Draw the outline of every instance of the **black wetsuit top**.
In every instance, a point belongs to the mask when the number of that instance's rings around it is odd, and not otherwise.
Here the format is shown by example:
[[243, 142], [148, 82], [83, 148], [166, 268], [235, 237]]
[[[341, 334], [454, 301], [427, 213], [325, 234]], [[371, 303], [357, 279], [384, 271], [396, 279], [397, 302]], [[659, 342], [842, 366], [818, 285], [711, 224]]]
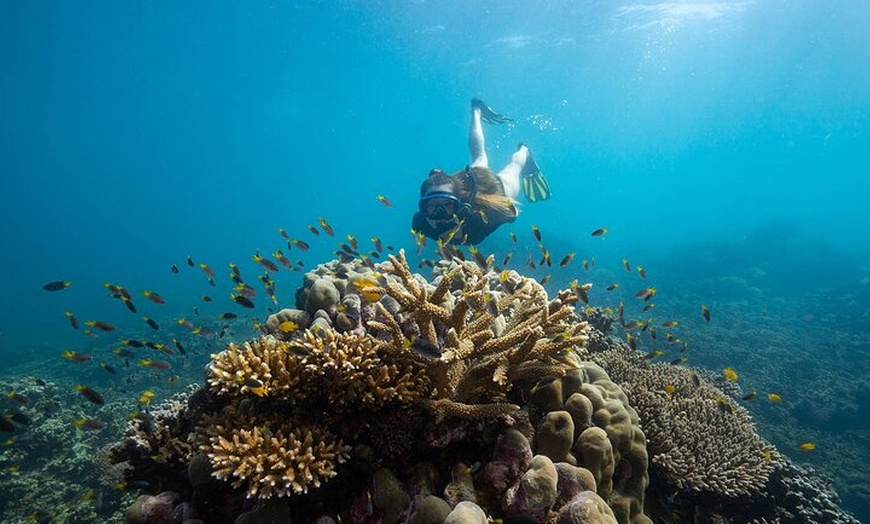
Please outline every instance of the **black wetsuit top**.
[[[451, 243], [471, 245], [475, 245], [481, 242], [502, 224], [515, 222], [517, 215], [506, 216], [501, 213], [493, 212], [487, 215], [487, 223], [483, 221], [480, 213], [476, 208], [472, 208], [467, 215], [461, 230], [453, 238]], [[449, 221], [440, 227], [433, 227], [422, 212], [417, 211], [412, 218], [412, 228], [416, 231], [422, 233], [428, 238], [437, 239], [444, 235], [456, 226], [455, 221]]]

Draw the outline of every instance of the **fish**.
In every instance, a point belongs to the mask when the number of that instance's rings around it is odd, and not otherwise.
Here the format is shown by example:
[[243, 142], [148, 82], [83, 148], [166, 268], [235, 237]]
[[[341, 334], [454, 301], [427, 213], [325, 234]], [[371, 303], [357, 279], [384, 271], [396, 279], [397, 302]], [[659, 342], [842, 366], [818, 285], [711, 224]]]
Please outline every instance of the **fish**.
[[810, 451], [814, 450], [818, 447], [815, 443], [811, 442], [806, 442], [801, 444], [797, 447], [802, 451]]
[[286, 240], [289, 240], [289, 236], [285, 229], [279, 227], [278, 230], [279, 234]]
[[270, 260], [261, 256], [258, 250], [252, 257], [253, 260], [259, 264], [268, 271], [273, 272], [277, 272], [278, 268], [276, 264]]
[[199, 298], [204, 302], [209, 303], [213, 301], [213, 299], [208, 295], [201, 295]]
[[382, 195], [378, 194], [376, 197], [377, 201], [381, 203], [386, 209], [392, 208], [392, 204], [388, 198]]
[[612, 291], [618, 288], [619, 286], [619, 284], [618, 283], [614, 283], [604, 288], [608, 291]]
[[10, 391], [6, 393], [7, 398], [8, 398], [20, 405], [26, 407], [30, 405], [30, 399], [26, 396], [22, 394], [18, 393], [14, 391]]
[[121, 339], [121, 344], [131, 347], [134, 347], [139, 348], [144, 347], [144, 343], [141, 341], [134, 339], [123, 339], [122, 341]]
[[538, 242], [541, 242], [542, 237], [540, 231], [536, 225], [532, 225], [531, 227], [533, 235]]
[[65, 310], [65, 315], [68, 319], [73, 329], [78, 329], [78, 322], [76, 318], [72, 312], [68, 310]]
[[527, 266], [532, 269], [535, 269], [537, 266], [534, 262], [531, 254], [529, 254], [527, 262]]
[[775, 393], [771, 393], [767, 395], [767, 398], [772, 402], [776, 404], [778, 404], [782, 403], [783, 399], [782, 398], [779, 394]]
[[412, 336], [407, 345], [408, 348], [417, 354], [425, 358], [430, 359], [437, 360], [441, 358], [441, 350], [437, 344], [425, 338], [416, 336]]
[[142, 292], [143, 296], [144, 296], [156, 304], [161, 305], [165, 304], [165, 299], [160, 295], [154, 292], [147, 290]]
[[588, 260], [584, 258], [582, 261], [582, 266], [585, 271], [588, 271], [589, 269], [589, 265]]
[[646, 312], [650, 310], [654, 307], [655, 307], [655, 303], [649, 302], [651, 303], [646, 304], [642, 310], [644, 312]]
[[320, 233], [318, 229], [313, 225], [308, 223], [307, 228], [313, 235], [318, 236], [320, 235]]
[[30, 418], [26, 415], [22, 413], [18, 412], [9, 412], [7, 411], [4, 416], [10, 420], [20, 425], [30, 426], [32, 422]]
[[381, 241], [378, 237], [375, 236], [370, 239], [374, 246], [378, 254], [383, 252], [383, 245]]
[[99, 405], [104, 405], [104, 399], [99, 393], [92, 389], [86, 386], [78, 383], [75, 387], [76, 391], [80, 392], [88, 401], [94, 404]]
[[548, 274], [546, 275], [540, 279], [539, 283], [542, 285], [546, 285], [549, 281], [552, 275]]
[[663, 322], [660, 326], [667, 328], [674, 327], [678, 325], [678, 321], [674, 320], [668, 320], [670, 321]]
[[334, 231], [333, 229], [327, 221], [322, 217], [318, 217], [318, 221], [320, 226], [323, 230], [328, 236], [333, 237], [334, 235]]
[[696, 387], [700, 386], [700, 379], [696, 372], [692, 369], [690, 372], [690, 377], [692, 384]]
[[627, 272], [631, 272], [631, 267], [629, 261], [625, 258], [623, 258], [622, 261], [623, 266]]
[[260, 397], [268, 396], [268, 392], [264, 384], [259, 380], [255, 378], [247, 378], [242, 381], [242, 386], [247, 388], [250, 392]]
[[83, 418], [79, 419], [73, 419], [72, 424], [76, 427], [80, 429], [84, 429], [94, 431], [100, 431], [106, 427], [105, 423], [95, 419], [86, 419]]
[[290, 344], [283, 347], [285, 352], [299, 358], [303, 358], [310, 355], [310, 350], [305, 346], [298, 344]]
[[357, 239], [352, 235], [347, 233], [346, 238], [354, 251], [358, 251], [358, 244]]
[[48, 283], [43, 286], [43, 289], [47, 291], [52, 292], [60, 291], [66, 289], [72, 285], [72, 281], [54, 281]]
[[100, 367], [106, 371], [111, 374], [117, 374], [117, 370], [113, 367], [105, 362], [100, 362]]
[[510, 237], [513, 243], [517, 244], [517, 239], [516, 235], [512, 230], [509, 234]]
[[115, 326], [106, 322], [99, 320], [85, 320], [85, 325], [94, 328], [96, 328], [102, 331], [115, 331]]
[[159, 330], [159, 326], [157, 322], [151, 318], [146, 316], [142, 317], [148, 326], [154, 330]]
[[206, 274], [209, 279], [214, 279], [215, 275], [215, 274], [214, 270], [204, 263], [199, 263], [199, 268]]
[[727, 399], [723, 397], [717, 397], [716, 399], [718, 408], [721, 412], [726, 413], [733, 413], [733, 407]]
[[642, 277], [640, 278], [646, 279], [647, 277], [645, 270], [643, 266], [638, 265], [636, 267], [638, 274]]
[[574, 253], [568, 253], [560, 262], [560, 267], [566, 267], [574, 258], [576, 254]]
[[230, 312], [220, 313], [219, 317], [226, 320], [230, 320], [235, 319], [238, 317], [236, 314]]
[[275, 257], [281, 265], [288, 269], [293, 269], [292, 263], [286, 257], [280, 249], [278, 249], [273, 253], [273, 257]]
[[170, 268], [172, 273], [174, 274], [178, 274], [179, 273], [179, 269], [177, 265], [178, 264], [173, 263]]
[[186, 261], [189, 267], [195, 267], [195, 264], [191, 256], [188, 253]]
[[288, 247], [291, 246], [296, 246], [299, 250], [303, 251], [303, 252], [308, 250], [309, 249], [309, 245], [305, 242], [301, 240], [297, 239], [292, 239], [292, 240], [288, 242]]
[[672, 384], [667, 384], [664, 386], [664, 390], [668, 395], [672, 395], [675, 391], [676, 387]]
[[653, 296], [654, 296], [657, 291], [656, 287], [650, 287], [639, 290], [635, 295], [635, 298], [644, 299], [642, 300], [647, 300]]
[[135, 355], [132, 351], [125, 349], [121, 348], [117, 348], [113, 350], [113, 353], [123, 358], [130, 358], [134, 356]]
[[508, 252], [503, 261], [503, 264], [501, 265], [505, 266], [509, 264], [512, 258], [513, 254], [513, 252]]
[[230, 296], [231, 300], [244, 307], [251, 309], [255, 307], [254, 303], [247, 297], [243, 295], [239, 295], [231, 294]]
[[663, 351], [659, 350], [655, 350], [649, 352], [642, 357], [646, 360], [651, 360], [664, 355], [666, 353]]
[[279, 330], [284, 333], [290, 333], [299, 329], [299, 325], [292, 321], [288, 320], [281, 322], [278, 326]]
[[579, 299], [587, 305], [589, 300], [588, 296], [588, 292], [592, 287], [592, 283], [579, 284], [577, 280], [573, 280], [570, 284], [571, 289]]
[[136, 313], [137, 309], [133, 303], [131, 299], [125, 296], [122, 296], [121, 299], [122, 301], [129, 311]]
[[591, 233], [592, 238], [593, 237], [599, 237], [604, 235], [608, 233], [610, 229], [606, 228], [600, 228], [595, 230]]
[[167, 370], [172, 367], [170, 363], [166, 361], [161, 360], [149, 359], [142, 359], [138, 362], [140, 366], [145, 367], [152, 369], [159, 370]]
[[555, 382], [559, 378], [556, 376], [548, 376], [542, 378], [536, 382], [530, 391], [530, 394], [535, 394], [539, 390], [546, 387]]
[[71, 350], [62, 352], [61, 356], [66, 359], [71, 361], [80, 363], [87, 362], [92, 360], [92, 356], [87, 353], [80, 353]]
[[174, 345], [182, 355], [186, 355], [187, 353], [185, 349], [182, 345], [177, 339], [173, 338], [173, 343]]
[[706, 305], [702, 304], [701, 307], [702, 314], [704, 319], [709, 322], [711, 317], [710, 311]]
[[726, 380], [730, 382], [734, 382], [738, 381], [739, 377], [738, 373], [733, 368], [729, 367], [723, 370], [723, 376]]
[[684, 363], [689, 359], [685, 357], [678, 357], [680, 358], [675, 359], [670, 362], [671, 365], [679, 365]]
[[757, 394], [757, 390], [754, 389], [754, 390], [748, 393], [742, 397], [742, 400], [747, 401], [749, 401], [753, 399]]

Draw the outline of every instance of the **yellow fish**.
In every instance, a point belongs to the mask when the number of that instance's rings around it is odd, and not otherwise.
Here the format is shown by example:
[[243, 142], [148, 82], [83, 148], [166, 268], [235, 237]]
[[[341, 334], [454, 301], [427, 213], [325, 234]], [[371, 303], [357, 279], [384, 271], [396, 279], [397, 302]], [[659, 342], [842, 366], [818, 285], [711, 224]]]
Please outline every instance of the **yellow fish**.
[[675, 386], [672, 384], [667, 384], [664, 386], [664, 390], [668, 395], [672, 395], [675, 391]]
[[777, 404], [781, 403], [783, 399], [782, 398], [779, 394], [774, 393], [770, 393], [769, 395], [768, 393], [768, 399], [772, 402]]
[[729, 367], [723, 370], [723, 375], [726, 380], [732, 382], [736, 382], [739, 378], [738, 373], [733, 368]]
[[817, 446], [815, 443], [811, 442], [807, 442], [803, 443], [798, 446], [800, 450], [805, 451], [810, 451], [815, 450]]
[[299, 327], [295, 322], [288, 320], [280, 323], [278, 326], [279, 330], [284, 333], [289, 333], [294, 331], [298, 329]]

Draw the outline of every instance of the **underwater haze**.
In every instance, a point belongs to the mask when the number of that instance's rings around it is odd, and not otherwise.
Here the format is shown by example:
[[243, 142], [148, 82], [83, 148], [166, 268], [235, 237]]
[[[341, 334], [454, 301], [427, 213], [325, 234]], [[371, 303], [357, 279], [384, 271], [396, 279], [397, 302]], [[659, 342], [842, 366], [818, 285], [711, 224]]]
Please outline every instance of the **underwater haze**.
[[[847, 510], [870, 522], [870, 121], [870, 3], [860, 0], [651, 1], [416, 1], [361, 2], [99, 2], [8, 1], [0, 3], [0, 370], [4, 388], [31, 375], [69, 388], [82, 381], [110, 388], [121, 379], [61, 358], [62, 351], [96, 352], [119, 347], [119, 339], [149, 336], [143, 315], [158, 321], [164, 342], [189, 336], [178, 319], [221, 327], [219, 314], [230, 311], [242, 318], [230, 330], [242, 340], [256, 334], [251, 325], [281, 307], [293, 307], [302, 272], [278, 271], [275, 305], [260, 295], [251, 311], [230, 300], [229, 262], [253, 280], [260, 268], [251, 258], [280, 250], [302, 271], [334, 258], [338, 243], [351, 233], [368, 252], [374, 236], [413, 255], [417, 249], [409, 231], [422, 180], [435, 166], [454, 173], [470, 162], [467, 140], [470, 99], [477, 97], [514, 120], [506, 126], [484, 125], [491, 166], [507, 164], [518, 143], [527, 143], [553, 190], [551, 200], [520, 204], [520, 216], [478, 246], [500, 260], [513, 249], [513, 267], [537, 280], [551, 274], [550, 294], [576, 280], [593, 282], [592, 305], [636, 304], [635, 290], [657, 285], [656, 322], [676, 318], [690, 347], [688, 363], [718, 372], [733, 366], [745, 391], [757, 389], [760, 396], [747, 404], [762, 434], [788, 456], [830, 477]], [[213, 336], [179, 373], [170, 390], [202, 379], [202, 364], [228, 340]], [[537, 226], [556, 264], [546, 269], [526, 265], [541, 258], [531, 227]], [[131, 290], [136, 314], [108, 295], [105, 282]], [[117, 331], [83, 334], [86, 320], [110, 321]], [[311, 246], [306, 252], [280, 236], [279, 229]], [[51, 281], [73, 282], [60, 292], [42, 290]], [[131, 389], [147, 388], [152, 375], [140, 373]], [[336, 230], [334, 239], [322, 232], [319, 216]], [[163, 306], [141, 295], [146, 290], [161, 294]], [[765, 401], [768, 392], [783, 396], [782, 406]], [[215, 270], [213, 287], [199, 263]], [[577, 257], [564, 268], [557, 264], [569, 252]], [[73, 330], [65, 311], [73, 312], [80, 325]], [[701, 303], [710, 307], [712, 320], [702, 319]], [[647, 282], [635, 273], [638, 263], [646, 269]], [[806, 441], [818, 445], [810, 452], [798, 449]]]

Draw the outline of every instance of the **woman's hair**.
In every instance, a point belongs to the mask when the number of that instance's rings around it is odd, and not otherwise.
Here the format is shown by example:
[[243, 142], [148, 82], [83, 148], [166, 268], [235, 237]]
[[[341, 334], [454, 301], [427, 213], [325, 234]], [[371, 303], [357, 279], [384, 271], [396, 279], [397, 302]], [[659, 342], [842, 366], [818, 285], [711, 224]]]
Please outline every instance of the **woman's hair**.
[[469, 172], [474, 178], [474, 183], [466, 177], [465, 170], [456, 173], [451, 177], [458, 188], [458, 196], [466, 202], [472, 190], [476, 191], [473, 205], [482, 209], [492, 211], [507, 216], [516, 216], [517, 212], [515, 202], [504, 194], [504, 189], [501, 181], [488, 168], [480, 167], [472, 167]]
[[423, 197], [430, 193], [434, 187], [445, 185], [445, 184], [450, 185], [455, 196], [460, 197], [455, 178], [438, 169], [432, 169], [427, 177], [423, 182], [420, 189], [420, 196]]

